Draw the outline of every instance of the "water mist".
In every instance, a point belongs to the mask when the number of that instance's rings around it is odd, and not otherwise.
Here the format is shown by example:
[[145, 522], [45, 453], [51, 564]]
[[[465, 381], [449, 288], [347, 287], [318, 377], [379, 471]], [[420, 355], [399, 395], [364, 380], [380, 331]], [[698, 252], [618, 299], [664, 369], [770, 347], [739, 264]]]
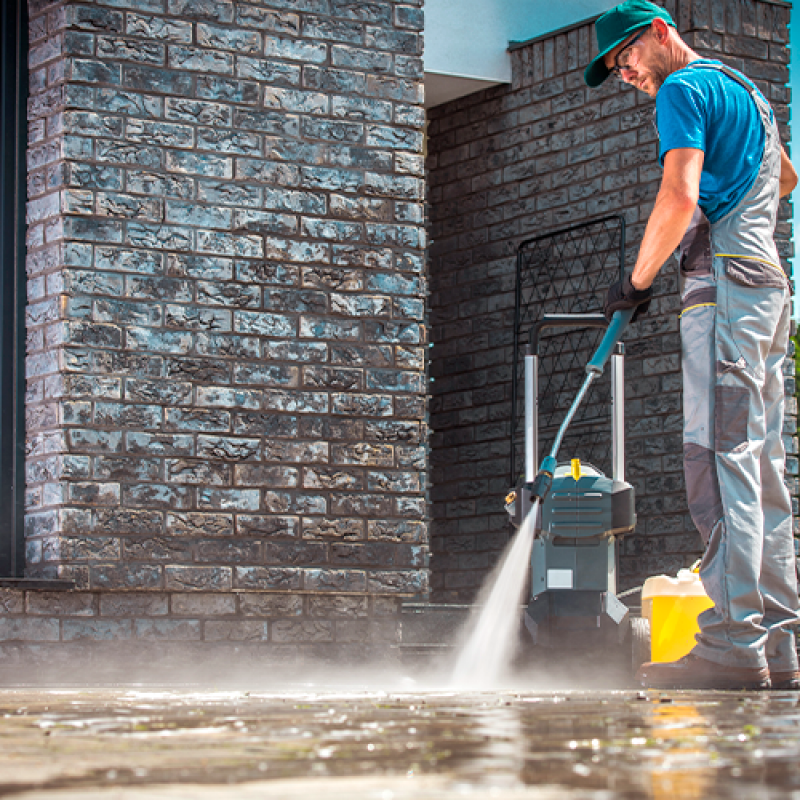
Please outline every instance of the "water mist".
[[532, 545], [535, 537], [535, 525], [539, 500], [536, 501], [481, 590], [477, 603], [462, 634], [451, 682], [456, 689], [494, 689], [509, 671], [518, 643], [519, 615], [529, 569]]

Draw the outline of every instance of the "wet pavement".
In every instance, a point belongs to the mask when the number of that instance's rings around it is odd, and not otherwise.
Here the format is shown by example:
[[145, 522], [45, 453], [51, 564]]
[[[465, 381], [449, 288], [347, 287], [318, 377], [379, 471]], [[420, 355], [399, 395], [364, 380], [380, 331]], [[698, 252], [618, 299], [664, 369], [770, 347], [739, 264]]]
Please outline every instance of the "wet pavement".
[[800, 693], [714, 693], [508, 689], [491, 692], [454, 692], [391, 677], [396, 689], [377, 689], [374, 675], [369, 687], [310, 681], [254, 690], [144, 687], [46, 690], [27, 688], [0, 690], [0, 796], [32, 800], [217, 800], [221, 798], [323, 798], [327, 800], [448, 800], [471, 798], [559, 800], [575, 799], [732, 800], [800, 799]]

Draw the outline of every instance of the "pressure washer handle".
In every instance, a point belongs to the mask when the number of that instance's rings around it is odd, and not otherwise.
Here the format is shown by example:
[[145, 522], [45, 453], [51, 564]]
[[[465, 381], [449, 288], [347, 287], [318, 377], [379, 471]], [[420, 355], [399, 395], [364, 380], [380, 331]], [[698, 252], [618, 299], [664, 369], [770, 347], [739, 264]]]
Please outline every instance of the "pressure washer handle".
[[586, 373], [603, 374], [604, 367], [634, 314], [635, 309], [628, 309], [615, 312], [605, 334], [592, 358], [586, 366]]

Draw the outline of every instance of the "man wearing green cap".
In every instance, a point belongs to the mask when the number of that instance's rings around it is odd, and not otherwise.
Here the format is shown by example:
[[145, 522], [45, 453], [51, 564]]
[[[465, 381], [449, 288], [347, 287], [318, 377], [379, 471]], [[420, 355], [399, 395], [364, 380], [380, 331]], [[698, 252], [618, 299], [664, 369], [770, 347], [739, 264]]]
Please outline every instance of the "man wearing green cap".
[[653, 688], [763, 688], [800, 689], [793, 625], [800, 621], [790, 499], [783, 481], [785, 456], [781, 436], [783, 420], [783, 361], [787, 349], [790, 317], [790, 290], [773, 238], [779, 198], [794, 189], [798, 177], [781, 146], [776, 121], [766, 100], [747, 78], [719, 62], [702, 58], [682, 41], [668, 12], [646, 0], [628, 0], [598, 18], [596, 25], [599, 53], [585, 71], [586, 84], [594, 88], [612, 75], [655, 98], [663, 177], [632, 273], [609, 289], [605, 308], [607, 316], [622, 308], [645, 314], [651, 298], [651, 285], [664, 262], [677, 248], [680, 265], [682, 360], [684, 395], [684, 465], [690, 511], [706, 547], [699, 574], [714, 606], [699, 616], [700, 633], [690, 654], [676, 662], [644, 664], [637, 677]]

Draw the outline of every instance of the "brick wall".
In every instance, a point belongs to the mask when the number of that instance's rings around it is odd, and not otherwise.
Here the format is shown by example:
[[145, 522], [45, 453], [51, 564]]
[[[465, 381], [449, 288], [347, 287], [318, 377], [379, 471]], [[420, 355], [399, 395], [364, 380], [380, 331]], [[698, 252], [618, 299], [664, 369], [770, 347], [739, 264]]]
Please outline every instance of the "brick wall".
[[240, 674], [252, 681], [254, 668], [333, 661], [338, 664], [395, 660], [399, 635], [399, 598], [359, 594], [326, 596], [309, 593], [263, 592], [79, 591], [52, 591], [0, 588], [0, 676], [19, 676], [19, 665], [24, 665], [28, 679], [36, 677], [82, 682], [103, 679], [193, 680], [201, 677], [228, 678]]
[[[421, 1], [289, 0], [108, 0], [90, 3], [32, 0], [30, 7], [29, 193], [28, 218], [27, 576], [73, 580], [80, 590], [183, 592], [280, 591], [301, 596], [416, 594], [426, 588], [424, 313]], [[325, 605], [302, 599], [312, 617]]]
[[[632, 266], [660, 179], [650, 98], [611, 79], [594, 91], [584, 86], [583, 70], [596, 51], [593, 28], [589, 23], [527, 43], [512, 50], [513, 84], [478, 93], [429, 111], [429, 195], [432, 245], [430, 249], [432, 374], [432, 588], [435, 599], [468, 601], [511, 534], [501, 503], [509, 485], [508, 473], [515, 255], [518, 244], [527, 238], [609, 213], [623, 213], [627, 223], [628, 267]], [[657, 280], [651, 312], [627, 332], [627, 476], [637, 490], [638, 528], [621, 546], [620, 588], [636, 585], [649, 574], [672, 573], [699, 555], [701, 543], [687, 512], [682, 469], [682, 412], [676, 263], [671, 259]], [[721, 59], [750, 76], [774, 106], [784, 139], [788, 140], [788, 3], [732, 0], [670, 0], [666, 4], [688, 44], [702, 54]], [[783, 257], [792, 255], [790, 204], [783, 200], [776, 237]], [[791, 397], [786, 423], [789, 473], [797, 477], [795, 427], [796, 403]]]

